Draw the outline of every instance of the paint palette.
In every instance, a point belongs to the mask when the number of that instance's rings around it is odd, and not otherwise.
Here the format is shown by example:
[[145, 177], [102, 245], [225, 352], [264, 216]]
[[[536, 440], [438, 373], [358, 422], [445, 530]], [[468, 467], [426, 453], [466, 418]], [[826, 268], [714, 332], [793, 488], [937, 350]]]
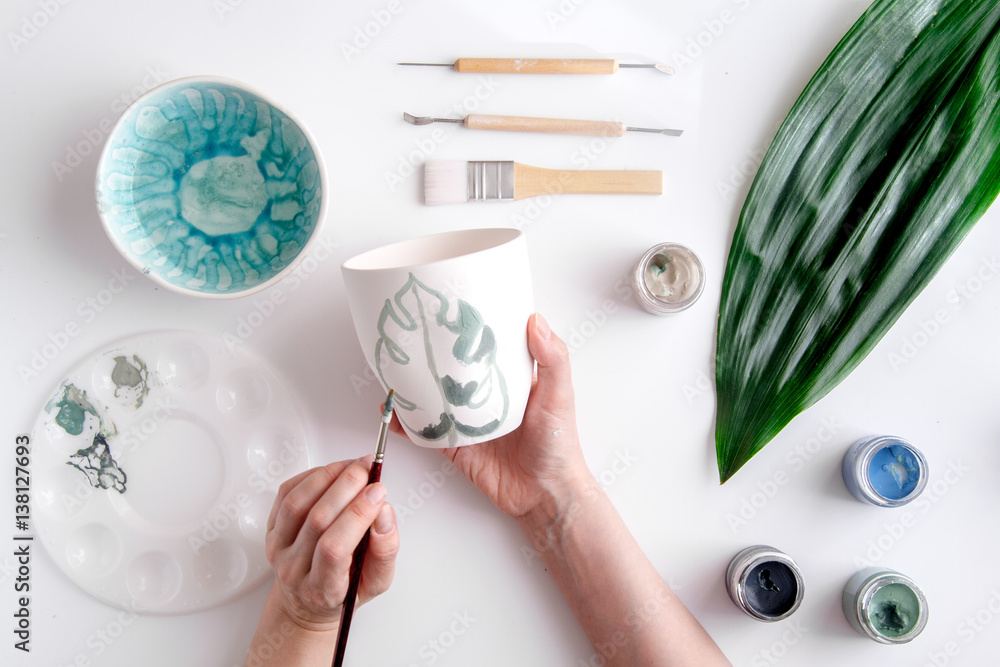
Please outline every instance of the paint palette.
[[264, 536], [271, 505], [280, 482], [309, 467], [304, 428], [292, 395], [262, 363], [216, 337], [190, 332], [156, 332], [120, 341], [93, 355], [71, 372], [52, 394], [38, 418], [33, 435], [33, 504], [39, 537], [59, 567], [79, 586], [101, 600], [135, 611], [167, 614], [193, 612], [226, 602], [260, 583], [271, 572], [264, 555]]

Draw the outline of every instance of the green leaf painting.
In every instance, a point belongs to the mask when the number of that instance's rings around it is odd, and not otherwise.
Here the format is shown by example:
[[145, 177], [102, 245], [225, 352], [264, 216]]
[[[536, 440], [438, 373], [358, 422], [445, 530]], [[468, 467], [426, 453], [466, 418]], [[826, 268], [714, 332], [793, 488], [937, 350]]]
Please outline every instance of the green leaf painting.
[[509, 401], [505, 380], [496, 362], [497, 345], [493, 332], [475, 308], [460, 298], [449, 299], [443, 292], [432, 289], [410, 273], [407, 281], [391, 300], [387, 299], [378, 319], [378, 338], [375, 349], [375, 369], [384, 385], [394, 389], [397, 414], [409, 431], [427, 441], [442, 441], [442, 446], [453, 446], [489, 435], [498, 429], [507, 417]]
[[720, 303], [716, 372], [717, 400], [716, 447], [721, 482], [725, 482], [795, 417], [838, 385], [867, 355], [937, 271], [994, 200], [1000, 188], [1000, 4], [995, 0], [875, 0], [826, 60], [796, 102], [773, 141], [747, 197], [730, 250]]

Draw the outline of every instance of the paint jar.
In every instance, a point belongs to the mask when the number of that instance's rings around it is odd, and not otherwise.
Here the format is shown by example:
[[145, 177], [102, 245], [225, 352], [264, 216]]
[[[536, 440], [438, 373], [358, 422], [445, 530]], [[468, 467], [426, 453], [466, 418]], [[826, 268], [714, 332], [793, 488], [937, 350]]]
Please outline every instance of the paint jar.
[[928, 617], [927, 600], [920, 588], [909, 578], [895, 571], [883, 568], [869, 567], [858, 572], [850, 578], [844, 588], [842, 601], [844, 613], [848, 621], [859, 633], [881, 644], [900, 644], [909, 642], [924, 630]]
[[796, 611], [800, 605], [804, 595], [804, 585], [801, 573], [796, 563], [784, 553], [770, 546], [758, 545], [741, 550], [730, 562], [726, 576], [727, 591], [736, 606], [755, 619], [768, 622], [778, 621], [786, 618]]
[[898, 507], [910, 502], [918, 496], [927, 484], [928, 472], [926, 459], [918, 449], [904, 439], [893, 436], [871, 436], [857, 441], [849, 448], [844, 456], [842, 470], [845, 483], [849, 491], [859, 500], [882, 507]]
[[674, 243], [664, 243], [650, 248], [635, 265], [632, 274], [632, 290], [637, 303], [648, 312], [661, 315], [683, 311], [695, 303], [701, 295], [705, 285], [705, 269], [699, 257], [685, 246]]

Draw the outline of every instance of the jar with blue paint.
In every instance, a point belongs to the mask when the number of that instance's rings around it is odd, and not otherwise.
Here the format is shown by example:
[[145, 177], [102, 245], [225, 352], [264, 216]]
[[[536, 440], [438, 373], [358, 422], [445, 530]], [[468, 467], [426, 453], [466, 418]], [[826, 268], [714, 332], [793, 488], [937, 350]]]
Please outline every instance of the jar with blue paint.
[[918, 496], [927, 484], [928, 472], [926, 459], [918, 449], [906, 440], [895, 436], [877, 435], [858, 440], [848, 449], [844, 457], [842, 470], [845, 483], [852, 495], [863, 502], [882, 507], [897, 507], [907, 504]]

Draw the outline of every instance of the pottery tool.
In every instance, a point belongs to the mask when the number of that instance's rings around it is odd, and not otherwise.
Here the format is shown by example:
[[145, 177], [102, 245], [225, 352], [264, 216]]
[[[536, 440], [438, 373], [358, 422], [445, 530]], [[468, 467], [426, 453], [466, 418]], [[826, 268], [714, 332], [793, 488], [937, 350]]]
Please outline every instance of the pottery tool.
[[403, 117], [406, 122], [415, 125], [425, 125], [437, 122], [461, 124], [470, 129], [562, 134], [615, 137], [624, 136], [628, 131], [664, 134], [670, 136], [680, 136], [683, 130], [641, 128], [628, 126], [621, 122], [512, 116], [477, 114], [469, 114], [463, 119], [455, 119], [414, 116], [404, 111]]
[[[344, 659], [348, 635], [352, 619], [359, 587], [362, 569], [369, 542], [370, 530], [363, 537], [353, 555], [350, 573], [349, 588], [345, 599], [336, 652], [333, 661], [333, 667], [341, 667]], [[372, 484], [380, 481], [386, 438], [393, 411], [394, 391], [390, 388], [383, 407], [376, 449], [369, 476], [368, 484]]]
[[462, 73], [510, 73], [533, 74], [614, 74], [621, 68], [650, 68], [666, 74], [674, 74], [674, 68], [665, 64], [646, 64], [620, 63], [614, 59], [540, 59], [518, 58], [459, 58], [453, 63], [421, 63], [405, 62], [396, 64], [406, 66], [424, 66], [451, 67]]
[[429, 205], [500, 200], [518, 200], [536, 196], [558, 194], [662, 194], [662, 171], [580, 171], [545, 169], [508, 161], [429, 161], [425, 163], [424, 202]]

